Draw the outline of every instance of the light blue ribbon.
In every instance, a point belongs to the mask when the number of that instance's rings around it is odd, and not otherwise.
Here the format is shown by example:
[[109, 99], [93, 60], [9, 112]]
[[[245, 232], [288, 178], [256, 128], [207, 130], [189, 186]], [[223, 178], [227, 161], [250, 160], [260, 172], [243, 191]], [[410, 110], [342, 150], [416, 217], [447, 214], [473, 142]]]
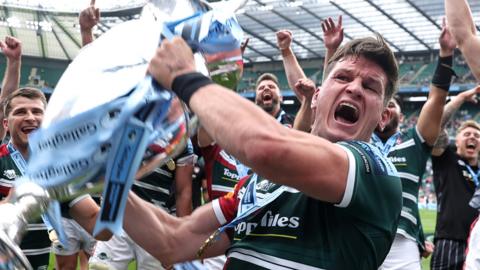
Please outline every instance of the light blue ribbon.
[[287, 187], [282, 185], [277, 188], [276, 190], [271, 193], [267, 193], [263, 198], [257, 198], [257, 193], [256, 188], [258, 175], [254, 174], [251, 179], [245, 190], [245, 192], [240, 202], [237, 212], [237, 216], [232, 221], [218, 229], [218, 234], [219, 234], [229, 228], [234, 227], [248, 218], [256, 214], [258, 210], [264, 207], [272, 202], [279, 197], [282, 193], [286, 191]]
[[[107, 169], [105, 178], [104, 201], [109, 208], [102, 206], [94, 232], [96, 233], [105, 228], [117, 233], [121, 225], [128, 192], [133, 182], [133, 176], [139, 166], [143, 154], [146, 148], [156, 137], [151, 135], [163, 135], [163, 133], [154, 133], [153, 129], [166, 117], [173, 96], [171, 92], [163, 91], [152, 81], [151, 77], [146, 77], [128, 97], [123, 97], [73, 117], [52, 125], [47, 129], [39, 129], [30, 137], [31, 158], [27, 168], [27, 177], [47, 188], [53, 187], [54, 197], [67, 199], [72, 194], [78, 196], [89, 191], [88, 187], [91, 182], [99, 181], [104, 169]], [[131, 116], [145, 106], [154, 106], [142, 121]], [[59, 211], [48, 211], [47, 215], [51, 221], [60, 220]], [[122, 159], [125, 155], [128, 150], [128, 161], [121, 166]], [[61, 233], [60, 225], [52, 223], [53, 227]], [[131, 140], [132, 127], [136, 133], [135, 140]], [[66, 187], [62, 190], [59, 186]]]
[[382, 141], [374, 132], [372, 135], [371, 139], [373, 144], [378, 147], [378, 148], [386, 157], [392, 150], [392, 149], [396, 144], [398, 137], [402, 134], [399, 132], [397, 132], [389, 138], [385, 144], [384, 145]]
[[[103, 193], [103, 202], [100, 214], [99, 213], [94, 231], [94, 236], [105, 228], [115, 232], [121, 231], [123, 218], [129, 190], [133, 184], [134, 176], [140, 165], [145, 150], [152, 141], [157, 138], [151, 136], [154, 132], [155, 123], [159, 122], [160, 119], [164, 119], [167, 115], [173, 96], [165, 101], [155, 104], [154, 113], [144, 115], [144, 119], [131, 118], [127, 125], [113, 143], [112, 155], [108, 160], [106, 170], [106, 183]], [[148, 83], [140, 87], [149, 87]]]
[[480, 169], [478, 169], [476, 173], [473, 170], [467, 163], [466, 166], [471, 176], [476, 187], [480, 186], [479, 185], [479, 179], [478, 179], [480, 175]]
[[9, 151], [10, 155], [16, 166], [19, 170], [22, 176], [23, 175], [27, 172], [26, 171], [27, 163], [24, 158], [22, 154], [14, 147], [11, 141], [7, 144], [7, 148]]

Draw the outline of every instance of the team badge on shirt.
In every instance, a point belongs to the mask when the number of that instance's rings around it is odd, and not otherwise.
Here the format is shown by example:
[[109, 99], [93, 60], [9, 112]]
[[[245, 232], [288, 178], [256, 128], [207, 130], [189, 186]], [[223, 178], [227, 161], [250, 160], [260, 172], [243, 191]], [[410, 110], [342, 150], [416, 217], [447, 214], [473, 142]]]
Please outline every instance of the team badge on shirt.
[[260, 181], [257, 185], [257, 190], [259, 190], [263, 192], [268, 192], [268, 190], [277, 185], [269, 181], [264, 179], [265, 180]]
[[344, 144], [352, 146], [355, 148], [359, 148], [364, 151], [357, 151], [365, 162], [366, 169], [367, 173], [370, 169], [365, 155], [369, 156], [373, 170], [376, 175], [386, 175], [395, 176], [398, 174], [396, 169], [393, 164], [389, 161], [379, 149], [371, 144], [360, 141], [351, 141], [347, 142], [340, 142], [340, 144]]
[[16, 175], [15, 170], [11, 169], [9, 170], [4, 170], [4, 173], [3, 173], [5, 177], [7, 177], [9, 179], [15, 179], [16, 177]]

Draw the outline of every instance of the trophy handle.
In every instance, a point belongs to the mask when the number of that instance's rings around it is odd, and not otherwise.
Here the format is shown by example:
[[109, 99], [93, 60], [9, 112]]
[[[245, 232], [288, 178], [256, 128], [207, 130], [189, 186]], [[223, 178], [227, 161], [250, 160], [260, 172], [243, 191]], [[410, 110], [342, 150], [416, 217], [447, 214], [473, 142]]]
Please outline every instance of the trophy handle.
[[4, 231], [0, 230], [0, 270], [4, 270], [23, 269], [32, 270], [32, 268], [26, 257], [22, 252], [19, 246], [10, 239]]
[[26, 257], [20, 249], [19, 244], [26, 230], [28, 221], [39, 216], [47, 207], [50, 200], [48, 192], [34, 182], [29, 181], [19, 178], [15, 184], [15, 188], [10, 198], [5, 202], [0, 203], [0, 212], [2, 216], [0, 220], [0, 270], [7, 270], [22, 269], [33, 270]]

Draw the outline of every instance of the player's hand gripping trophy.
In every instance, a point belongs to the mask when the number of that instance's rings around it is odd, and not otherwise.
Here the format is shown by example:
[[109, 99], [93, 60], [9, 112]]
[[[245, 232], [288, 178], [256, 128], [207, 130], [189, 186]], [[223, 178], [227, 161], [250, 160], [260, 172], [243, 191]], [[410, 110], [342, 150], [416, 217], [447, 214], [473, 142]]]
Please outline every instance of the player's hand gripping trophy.
[[180, 35], [188, 42], [195, 53], [199, 72], [208, 73], [205, 59], [215, 59], [217, 69], [228, 65], [229, 79], [237, 83], [243, 68], [240, 49], [243, 33], [233, 12], [243, 6], [247, 0], [234, 0], [217, 2], [213, 7], [201, 0], [151, 0], [143, 9], [140, 19], [128, 21], [113, 28], [82, 50], [62, 76], [49, 102], [41, 127], [29, 138], [30, 158], [25, 166], [25, 174], [17, 180], [8, 199], [0, 203], [0, 269], [32, 269], [18, 246], [29, 222], [44, 214], [59, 234], [60, 241], [64, 242], [64, 234], [60, 224], [59, 201], [65, 201], [87, 193], [102, 193], [103, 201], [94, 234], [105, 229], [118, 233], [121, 229], [124, 209], [127, 196], [133, 180], [161, 165], [182, 150], [189, 135], [189, 118], [184, 106], [171, 92], [164, 89], [145, 73], [149, 62], [162, 39]]

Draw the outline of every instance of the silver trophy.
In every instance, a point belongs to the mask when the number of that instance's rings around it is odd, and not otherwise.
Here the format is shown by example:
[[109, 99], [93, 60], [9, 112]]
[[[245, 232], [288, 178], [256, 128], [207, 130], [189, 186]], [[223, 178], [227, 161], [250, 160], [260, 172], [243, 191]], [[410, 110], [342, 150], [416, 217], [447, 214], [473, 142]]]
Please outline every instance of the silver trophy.
[[[114, 27], [81, 51], [62, 76], [49, 102], [41, 127], [29, 138], [30, 156], [25, 175], [16, 180], [13, 190], [8, 199], [0, 203], [0, 269], [31, 269], [30, 265], [18, 246], [29, 222], [36, 220], [40, 215], [45, 214], [59, 234], [61, 242], [64, 236], [59, 219], [59, 201], [66, 201], [84, 194], [103, 192], [104, 200], [95, 231], [107, 228], [116, 233], [121, 227], [126, 198], [133, 180], [148, 173], [182, 151], [188, 138], [190, 121], [184, 106], [171, 92], [165, 90], [150, 77], [145, 75], [149, 61], [153, 56], [161, 40], [176, 35], [182, 35], [196, 52], [197, 69], [207, 75], [207, 62], [203, 55], [215, 56], [218, 61], [241, 58], [239, 47], [243, 37], [233, 12], [245, 4], [246, 0], [216, 2], [216, 8], [201, 0], [153, 0], [144, 7], [140, 19], [126, 22]], [[198, 33], [195, 37], [186, 36], [186, 30], [196, 29]], [[221, 54], [226, 52], [226, 57], [222, 58]], [[224, 14], [232, 14], [231, 18]]]

